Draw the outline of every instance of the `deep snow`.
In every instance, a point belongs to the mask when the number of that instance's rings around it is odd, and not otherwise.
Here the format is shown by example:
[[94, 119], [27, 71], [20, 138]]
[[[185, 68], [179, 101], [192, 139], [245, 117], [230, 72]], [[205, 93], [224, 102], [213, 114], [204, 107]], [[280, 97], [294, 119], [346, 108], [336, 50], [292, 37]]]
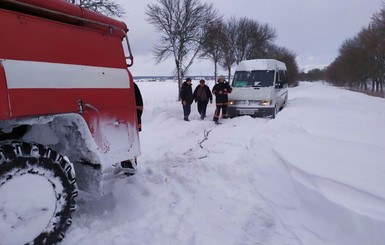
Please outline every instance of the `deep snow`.
[[[297, 87], [289, 89], [289, 103], [274, 119], [243, 117], [225, 120], [218, 126], [211, 121], [215, 105], [208, 106], [208, 118], [201, 122], [194, 103], [190, 122], [183, 121], [182, 107], [177, 100], [177, 83], [171, 82], [138, 82], [144, 101], [143, 130], [140, 134], [142, 150], [137, 174], [131, 177], [114, 177], [111, 169], [106, 173], [104, 185], [106, 193], [113, 193], [102, 202], [90, 201], [80, 204], [70, 228], [62, 245], [83, 244], [188, 245], [227, 245], [239, 244], [303, 245], [333, 244], [382, 245], [385, 241], [385, 100], [337, 88], [321, 83], [302, 83]], [[116, 203], [114, 207], [107, 202]]]

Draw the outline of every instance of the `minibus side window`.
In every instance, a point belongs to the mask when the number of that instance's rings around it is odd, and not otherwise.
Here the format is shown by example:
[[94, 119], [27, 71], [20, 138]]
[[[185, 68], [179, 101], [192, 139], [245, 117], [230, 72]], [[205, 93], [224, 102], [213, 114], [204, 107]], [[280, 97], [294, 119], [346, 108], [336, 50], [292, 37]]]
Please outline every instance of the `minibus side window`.
[[286, 83], [287, 85], [287, 78], [286, 71], [284, 70], [279, 70], [280, 78], [280, 83], [279, 87], [282, 88], [283, 88]]
[[281, 84], [280, 86], [281, 82], [281, 78], [280, 74], [281, 75], [279, 71], [277, 70], [276, 69], [275, 76], [276, 74], [275, 84], [275, 88], [280, 88]]

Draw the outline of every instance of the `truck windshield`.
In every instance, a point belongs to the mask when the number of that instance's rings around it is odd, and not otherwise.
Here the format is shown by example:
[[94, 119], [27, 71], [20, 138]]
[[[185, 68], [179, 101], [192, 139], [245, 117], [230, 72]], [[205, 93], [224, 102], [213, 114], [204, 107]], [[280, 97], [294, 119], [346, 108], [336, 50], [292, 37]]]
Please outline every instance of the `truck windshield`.
[[234, 77], [232, 85], [234, 87], [266, 87], [273, 86], [274, 84], [274, 70], [254, 70], [250, 72], [248, 71], [236, 71]]

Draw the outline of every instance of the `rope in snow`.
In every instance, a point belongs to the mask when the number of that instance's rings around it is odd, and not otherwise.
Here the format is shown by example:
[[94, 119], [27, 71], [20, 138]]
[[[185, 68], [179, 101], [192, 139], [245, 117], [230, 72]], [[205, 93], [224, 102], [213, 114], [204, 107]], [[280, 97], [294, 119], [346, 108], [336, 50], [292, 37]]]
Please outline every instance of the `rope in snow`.
[[207, 131], [206, 129], [204, 132], [204, 139], [202, 140], [198, 143], [201, 148], [203, 149], [202, 143], [207, 140], [208, 140], [208, 136], [211, 131], [212, 130]]
[[[190, 158], [186, 160], [189, 162], [193, 161], [196, 159], [202, 159], [207, 157], [208, 150], [205, 149], [206, 152], [198, 150], [196, 146], [193, 146], [195, 147], [189, 149], [187, 152], [183, 153], [183, 154], [188, 156]], [[197, 143], [201, 149], [204, 149], [203, 145], [202, 145], [204, 141], [208, 140], [208, 136], [211, 131], [212, 130], [206, 131], [205, 129], [204, 134], [204, 139]], [[203, 154], [205, 155], [202, 155]]]

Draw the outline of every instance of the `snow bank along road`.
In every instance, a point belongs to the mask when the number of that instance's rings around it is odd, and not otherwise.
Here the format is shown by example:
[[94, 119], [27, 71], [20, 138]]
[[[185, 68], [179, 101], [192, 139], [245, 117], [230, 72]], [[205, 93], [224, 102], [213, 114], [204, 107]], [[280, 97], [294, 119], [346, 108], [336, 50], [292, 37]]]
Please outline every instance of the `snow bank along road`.
[[117, 178], [106, 172], [104, 185], [111, 203], [91, 201], [81, 204], [63, 244], [132, 244], [199, 245], [268, 244], [277, 245], [360, 244], [379, 245], [385, 243], [385, 100], [329, 86], [322, 83], [301, 83], [297, 88], [289, 88], [289, 104], [273, 119], [242, 117], [224, 120], [222, 125], [217, 126], [211, 121], [214, 105], [208, 105], [208, 119], [201, 122], [194, 103], [190, 122], [183, 122], [181, 105], [177, 101], [177, 85], [173, 82], [139, 82], [145, 104], [141, 136], [142, 156], [139, 160], [138, 173], [130, 178]]

